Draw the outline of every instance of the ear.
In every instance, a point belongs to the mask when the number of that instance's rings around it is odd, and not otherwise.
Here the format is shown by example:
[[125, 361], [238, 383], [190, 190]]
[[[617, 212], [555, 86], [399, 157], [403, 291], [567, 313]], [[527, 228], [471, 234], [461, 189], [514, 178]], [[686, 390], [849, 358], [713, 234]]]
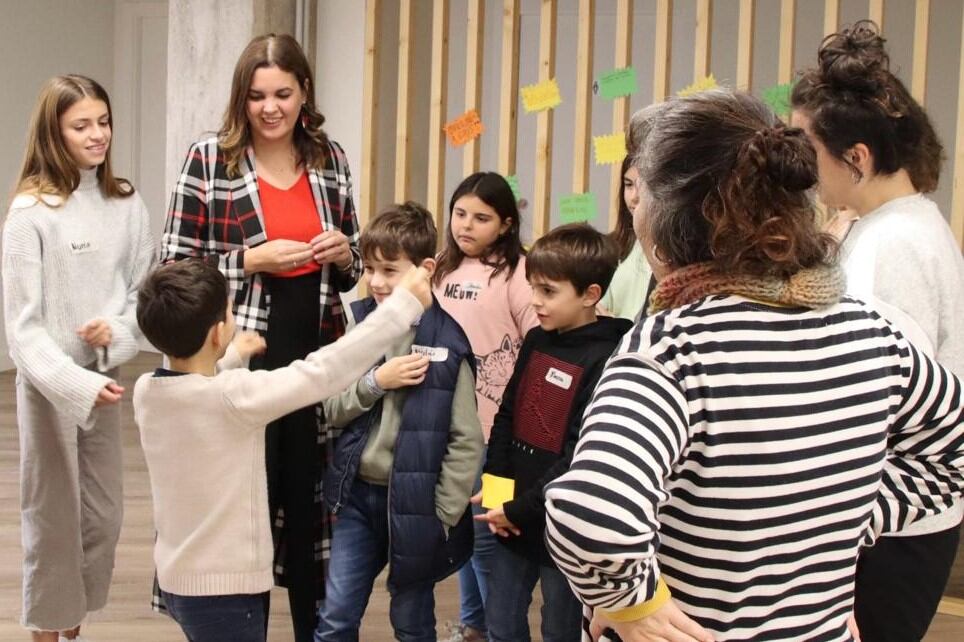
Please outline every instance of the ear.
[[582, 296], [582, 305], [585, 307], [593, 307], [598, 303], [602, 296], [603, 292], [601, 286], [598, 284], [593, 283], [587, 287]]
[[512, 217], [506, 217], [502, 222], [499, 232], [500, 236], [504, 234], [508, 231], [512, 224]]
[[424, 268], [428, 273], [429, 279], [433, 276], [436, 270], [437, 266], [437, 262], [435, 258], [430, 258], [425, 259], [420, 262], [419, 266]]
[[858, 168], [866, 176], [871, 176], [873, 168], [873, 160], [872, 155], [868, 147], [863, 143], [857, 143], [846, 152], [846, 156], [847, 160]]
[[214, 348], [218, 350], [223, 347], [222, 336], [226, 322], [221, 321], [211, 327], [208, 334], [207, 342], [213, 345]]

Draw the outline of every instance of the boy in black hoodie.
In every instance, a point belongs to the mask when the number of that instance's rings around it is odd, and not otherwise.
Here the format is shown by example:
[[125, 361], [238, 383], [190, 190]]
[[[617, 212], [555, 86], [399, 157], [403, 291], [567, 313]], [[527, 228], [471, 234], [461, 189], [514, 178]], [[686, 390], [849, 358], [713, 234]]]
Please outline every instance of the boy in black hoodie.
[[532, 303], [541, 324], [527, 333], [492, 429], [484, 473], [514, 481], [514, 498], [476, 518], [487, 522], [502, 544], [493, 552], [486, 605], [489, 642], [517, 642], [530, 639], [527, 614], [536, 581], [541, 581], [543, 601], [541, 630], [545, 642], [575, 642], [581, 639], [581, 607], [561, 572], [553, 565], [543, 541], [545, 528], [544, 487], [568, 469], [579, 434], [583, 413], [609, 356], [632, 325], [628, 320], [596, 316], [596, 305], [613, 277], [618, 261], [618, 250], [609, 238], [585, 223], [558, 227], [536, 241], [526, 259], [526, 273], [533, 290]]

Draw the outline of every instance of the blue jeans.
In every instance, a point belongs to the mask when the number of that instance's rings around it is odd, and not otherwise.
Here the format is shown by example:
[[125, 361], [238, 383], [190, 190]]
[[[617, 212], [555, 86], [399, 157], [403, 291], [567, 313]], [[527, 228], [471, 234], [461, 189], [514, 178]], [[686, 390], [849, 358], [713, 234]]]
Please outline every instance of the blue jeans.
[[248, 594], [213, 596], [181, 596], [161, 591], [169, 614], [179, 625], [190, 642], [264, 642], [266, 638], [265, 621], [265, 607], [266, 594]]
[[[484, 633], [486, 629], [485, 611], [487, 596], [487, 584], [490, 571], [491, 556], [498, 543], [485, 522], [474, 521], [474, 545], [472, 558], [458, 571], [460, 594], [460, 622]], [[473, 516], [488, 512], [479, 505], [473, 504], [472, 509]], [[478, 493], [481, 489], [481, 472], [472, 493]], [[485, 460], [483, 454], [483, 466]]]
[[486, 618], [489, 642], [530, 642], [528, 612], [536, 582], [540, 583], [543, 600], [541, 611], [541, 629], [543, 642], [580, 642], [582, 635], [582, 608], [562, 573], [554, 566], [544, 566], [535, 561], [519, 555], [503, 545], [498, 545], [492, 555], [490, 574], [488, 579], [490, 591], [486, 607]]
[[[357, 641], [361, 620], [367, 606], [375, 579], [387, 564], [389, 552], [389, 535], [387, 487], [370, 484], [356, 478], [352, 486], [348, 500], [337, 515], [333, 526], [331, 552], [326, 584], [326, 598], [320, 609], [317, 628], [314, 634], [314, 642], [340, 642]], [[420, 584], [397, 591], [391, 594], [389, 616], [397, 639], [404, 642], [436, 642], [433, 584]]]

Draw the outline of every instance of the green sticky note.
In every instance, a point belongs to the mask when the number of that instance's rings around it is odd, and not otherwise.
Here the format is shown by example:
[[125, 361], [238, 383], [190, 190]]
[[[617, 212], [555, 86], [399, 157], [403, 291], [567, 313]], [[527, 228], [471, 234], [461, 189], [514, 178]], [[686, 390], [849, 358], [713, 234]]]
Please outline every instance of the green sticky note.
[[509, 185], [516, 200], [517, 201], [521, 199], [521, 191], [518, 178], [516, 175], [505, 176], [505, 179]]
[[793, 83], [785, 83], [773, 86], [763, 90], [762, 95], [762, 100], [779, 116], [785, 118], [789, 116], [791, 110], [790, 103], [790, 99]]
[[599, 95], [605, 99], [613, 99], [624, 96], [628, 96], [638, 91], [637, 80], [635, 69], [631, 67], [627, 67], [612, 70], [605, 73], [598, 79], [597, 83]]
[[564, 196], [560, 198], [560, 220], [564, 224], [583, 222], [594, 220], [597, 216], [597, 205], [595, 197], [592, 193], [588, 192], [587, 193], [575, 194]]

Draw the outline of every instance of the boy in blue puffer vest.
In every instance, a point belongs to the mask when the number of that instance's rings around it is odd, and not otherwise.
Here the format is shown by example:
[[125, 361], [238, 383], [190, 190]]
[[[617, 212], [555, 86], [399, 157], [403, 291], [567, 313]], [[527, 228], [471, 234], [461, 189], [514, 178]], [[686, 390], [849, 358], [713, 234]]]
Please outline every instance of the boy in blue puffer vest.
[[[483, 452], [483, 439], [475, 402], [474, 355], [462, 328], [435, 301], [383, 361], [340, 395], [324, 403], [326, 419], [342, 430], [324, 481], [325, 500], [335, 517], [325, 600], [320, 610], [315, 642], [355, 640], [376, 576], [389, 564], [390, 618], [397, 640], [435, 641], [434, 584], [458, 569], [471, 555], [473, 536], [469, 500]], [[385, 209], [373, 220], [361, 236], [360, 245], [371, 297], [352, 303], [349, 324], [358, 323], [387, 298], [408, 268], [415, 264], [434, 272], [437, 235], [431, 214], [416, 203], [408, 202]]]

